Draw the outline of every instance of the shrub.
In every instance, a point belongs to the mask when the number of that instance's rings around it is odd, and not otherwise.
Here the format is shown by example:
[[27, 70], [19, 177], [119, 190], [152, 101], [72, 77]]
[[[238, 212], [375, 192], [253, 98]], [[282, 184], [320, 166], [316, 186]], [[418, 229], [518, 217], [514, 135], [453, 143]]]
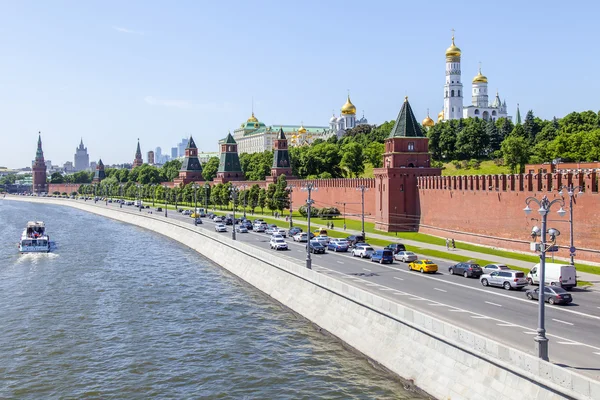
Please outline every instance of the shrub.
[[451, 161], [451, 164], [457, 169], [461, 169], [462, 167], [461, 162], [458, 160], [455, 160]]
[[504, 164], [504, 159], [502, 158], [495, 158], [493, 161], [496, 166], [503, 166]]
[[430, 165], [431, 165], [432, 168], [439, 168], [444, 169], [446, 168], [443, 163], [444, 162], [432, 160]]
[[479, 169], [481, 164], [479, 160], [475, 159], [471, 159], [468, 163], [469, 168], [478, 169]]
[[[304, 205], [300, 207], [298, 211], [302, 217], [307, 218], [307, 209], [306, 205]], [[318, 217], [320, 212], [320, 210], [319, 209], [315, 207], [311, 207], [311, 217]]]
[[461, 166], [464, 170], [465, 169], [469, 168], [469, 162], [467, 160], [463, 160], [462, 162], [461, 160]]
[[335, 207], [331, 207], [329, 208], [325, 207], [321, 209], [320, 209], [318, 214], [320, 218], [325, 219], [332, 219], [340, 215], [340, 211]]

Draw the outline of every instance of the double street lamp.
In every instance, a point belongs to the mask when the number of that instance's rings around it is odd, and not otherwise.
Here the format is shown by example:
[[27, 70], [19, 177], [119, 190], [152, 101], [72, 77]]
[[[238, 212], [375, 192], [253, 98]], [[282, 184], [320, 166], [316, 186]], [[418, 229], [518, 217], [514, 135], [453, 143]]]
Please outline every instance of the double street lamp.
[[138, 207], [140, 213], [142, 208], [141, 192], [142, 186], [141, 184], [137, 184], [136, 186], [138, 190], [137, 194], [138, 196]]
[[165, 209], [165, 218], [169, 217], [168, 216], [167, 210], [168, 208], [167, 198], [168, 194], [168, 188], [165, 184], [164, 186], [164, 191]]
[[366, 242], [366, 237], [365, 233], [364, 220], [365, 215], [364, 208], [364, 195], [365, 191], [370, 190], [364, 185], [359, 185], [356, 190], [360, 190], [361, 192], [361, 228], [363, 240]]
[[[536, 226], [533, 227], [531, 235], [534, 239], [538, 236], [541, 236], [540, 251], [539, 286], [538, 302], [539, 304], [537, 336], [534, 339], [539, 358], [548, 361], [548, 340], [546, 336], [545, 323], [545, 268], [546, 252], [555, 245], [557, 236], [561, 233], [553, 228], [547, 229], [547, 217], [553, 204], [560, 204], [560, 209], [556, 212], [562, 217], [567, 213], [563, 208], [565, 200], [557, 199], [551, 201], [545, 196], [540, 200], [534, 197], [529, 197], [525, 200], [526, 204], [524, 211], [526, 215], [530, 214], [532, 210], [529, 206], [532, 202], [540, 206], [538, 211], [542, 218], [542, 224], [541, 229]], [[551, 243], [547, 247], [546, 240], [547, 233], [550, 237]]]
[[205, 204], [205, 212], [208, 213], [208, 193], [210, 189], [210, 184], [206, 183], [204, 185]]
[[574, 186], [571, 184], [567, 186], [561, 186], [559, 189], [559, 195], [563, 196], [563, 190], [566, 189], [569, 197], [569, 213], [570, 235], [570, 263], [573, 267], [574, 265], [575, 248], [574, 244], [573, 223], [573, 199], [575, 194], [573, 190], [577, 189], [578, 191], [576, 194], [578, 198], [583, 195], [584, 186]]
[[311, 230], [310, 223], [311, 211], [311, 207], [314, 202], [311, 198], [312, 191], [316, 191], [319, 189], [313, 185], [315, 184], [311, 182], [302, 187], [300, 190], [308, 192], [308, 195], [306, 203], [307, 207], [307, 233], [306, 256], [306, 268], [312, 269], [312, 262], [310, 250]]
[[231, 197], [233, 201], [233, 216], [232, 235], [232, 239], [236, 241], [236, 235], [235, 228], [236, 222], [235, 215], [235, 211], [236, 203], [239, 192], [239, 188], [233, 185], [230, 189]]
[[292, 215], [293, 217], [293, 209], [292, 211], [293, 205], [293, 198], [292, 200], [293, 189], [296, 187], [292, 185], [288, 185], [286, 189], [288, 190], [289, 196], [289, 213], [290, 211], [289, 220], [289, 228], [291, 229], [293, 226]]

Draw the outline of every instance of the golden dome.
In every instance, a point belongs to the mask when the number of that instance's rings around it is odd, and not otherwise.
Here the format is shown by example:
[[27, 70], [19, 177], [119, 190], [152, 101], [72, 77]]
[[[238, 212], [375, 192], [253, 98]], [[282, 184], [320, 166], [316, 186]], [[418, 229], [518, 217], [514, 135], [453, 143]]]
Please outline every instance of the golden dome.
[[356, 108], [352, 103], [348, 95], [346, 103], [342, 106], [341, 111], [342, 114], [356, 114]]
[[454, 34], [452, 37], [452, 43], [450, 47], [448, 48], [447, 49], [445, 54], [447, 58], [454, 57], [459, 57], [461, 56], [461, 52], [460, 48], [457, 47], [454, 42]]
[[427, 116], [424, 120], [423, 118], [422, 125], [425, 127], [433, 127], [435, 123], [434, 122], [430, 117], [429, 115], [429, 111], [428, 110]]
[[488, 81], [486, 76], [482, 75], [481, 70], [480, 68], [479, 71], [477, 75], [473, 78], [472, 83], [488, 83]]
[[438, 117], [437, 122], [440, 123], [438, 122], [443, 121], [444, 117], [444, 112], [442, 109], [438, 115]]
[[306, 128], [303, 125], [303, 123], [298, 130], [298, 133], [303, 134], [307, 132]]
[[257, 118], [255, 116], [253, 112], [252, 111], [252, 116], [246, 121], [249, 122], [259, 122]]

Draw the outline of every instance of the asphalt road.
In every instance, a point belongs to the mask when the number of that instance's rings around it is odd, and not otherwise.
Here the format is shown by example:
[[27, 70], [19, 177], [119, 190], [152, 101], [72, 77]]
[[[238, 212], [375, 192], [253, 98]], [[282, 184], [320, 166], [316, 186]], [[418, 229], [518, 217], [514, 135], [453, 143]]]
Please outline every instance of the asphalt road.
[[[483, 287], [479, 280], [448, 274], [449, 262], [432, 259], [439, 265], [439, 272], [431, 275], [408, 270], [407, 265], [401, 262], [382, 265], [363, 259], [352, 257], [350, 253], [343, 252], [337, 253], [328, 251], [325, 255], [313, 255], [313, 270], [327, 274], [422, 312], [529, 353], [535, 354], [534, 345], [538, 315], [538, 303], [527, 299], [524, 291], [508, 291], [501, 288]], [[546, 304], [546, 329], [549, 342], [550, 361], [576, 369], [585, 374], [600, 379], [600, 292], [573, 289], [573, 303], [567, 306], [552, 305]], [[306, 257], [305, 243], [297, 243], [287, 237], [289, 251], [279, 251], [280, 256], [304, 264]], [[238, 240], [274, 252], [269, 246], [269, 234], [251, 232], [237, 235]], [[168, 217], [192, 223], [193, 219], [169, 209]], [[198, 228], [214, 230], [214, 223], [205, 218]], [[124, 212], [140, 212], [132, 206], [123, 206]], [[232, 226], [227, 226], [228, 232], [221, 234], [231, 236]], [[113, 208], [118, 208], [117, 204], [108, 204]], [[97, 206], [105, 206], [103, 202], [98, 202]], [[155, 211], [155, 215], [165, 215]]]

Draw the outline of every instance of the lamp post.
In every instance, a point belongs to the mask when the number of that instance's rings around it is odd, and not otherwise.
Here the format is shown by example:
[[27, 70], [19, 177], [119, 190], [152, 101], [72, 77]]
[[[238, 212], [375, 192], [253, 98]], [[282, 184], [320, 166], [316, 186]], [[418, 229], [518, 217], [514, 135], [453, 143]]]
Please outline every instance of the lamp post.
[[210, 189], [210, 185], [207, 183], [206, 182], [204, 186], [205, 204], [205, 211], [207, 214], [208, 210], [208, 192]]
[[232, 239], [236, 241], [235, 222], [236, 222], [235, 217], [235, 211], [236, 203], [239, 191], [239, 188], [233, 185], [230, 189], [231, 197], [233, 201], [233, 218], [232, 235]]
[[151, 187], [152, 193], [152, 198], [153, 200], [152, 205], [153, 209], [155, 206], [155, 202], [156, 188], [157, 184], [153, 184], [149, 187]]
[[286, 189], [287, 189], [290, 196], [289, 211], [290, 212], [289, 219], [289, 226], [290, 230], [293, 226], [293, 222], [292, 220], [293, 214], [293, 199], [292, 197], [293, 193], [293, 189], [296, 187], [292, 185], [288, 185]]
[[246, 209], [248, 192], [245, 190], [249, 187], [247, 185], [243, 184], [243, 185], [238, 186], [239, 190], [243, 191], [244, 197], [243, 195], [244, 201], [243, 215], [244, 221], [246, 218]]
[[121, 182], [119, 185], [119, 193], [120, 201], [119, 199], [120, 208], [122, 208], [123, 202], [123, 197], [122, 193], [123, 185]]
[[168, 188], [165, 184], [164, 188], [164, 192], [165, 206], [165, 218], [169, 217], [168, 216], [167, 210], [168, 208], [167, 198], [168, 192]]
[[575, 194], [573, 190], [578, 189], [577, 197], [583, 196], [583, 192], [584, 186], [574, 186], [571, 184], [567, 186], [561, 186], [559, 189], [559, 195], [563, 196], [563, 189], [567, 189], [567, 193], [569, 197], [569, 213], [570, 235], [570, 264], [574, 266], [574, 259], [575, 253], [573, 250], [575, 249], [574, 245], [573, 222], [573, 199]]
[[356, 190], [360, 190], [361, 192], [361, 229], [363, 238], [366, 242], [366, 238], [364, 224], [364, 215], [365, 217], [364, 209], [364, 194], [367, 189], [368, 191], [368, 188], [364, 185], [359, 185]]
[[142, 186], [141, 184], [137, 184], [136, 186], [138, 190], [137, 194], [138, 200], [138, 209], [140, 213], [142, 208], [141, 191]]
[[[546, 251], [556, 243], [556, 237], [561, 233], [557, 230], [552, 228], [547, 231], [547, 216], [553, 204], [559, 204], [560, 208], [557, 212], [562, 218], [566, 213], [563, 208], [564, 204], [564, 200], [558, 199], [551, 201], [545, 196], [540, 200], [534, 197], [529, 197], [525, 200], [526, 204], [524, 211], [526, 215], [530, 214], [532, 210], [529, 206], [530, 203], [535, 203], [540, 207], [538, 211], [542, 218], [542, 225], [541, 230], [535, 226], [532, 230], [532, 237], [541, 236], [540, 251], [539, 284], [539, 291], [538, 300], [539, 304], [537, 336], [534, 339], [539, 358], [548, 361], [548, 340], [546, 336], [545, 323], [545, 267]], [[547, 248], [546, 243], [546, 233], [550, 234], [550, 238], [552, 242]]]
[[306, 256], [306, 268], [312, 269], [312, 261], [310, 251], [310, 243], [311, 237], [310, 239], [311, 231], [310, 227], [311, 205], [315, 202], [311, 198], [312, 191], [316, 191], [319, 189], [313, 185], [315, 184], [311, 182], [306, 184], [301, 190], [308, 192], [308, 197], [306, 202], [307, 206], [307, 233]]
[[197, 190], [199, 186], [197, 183], [194, 183], [192, 186], [194, 190], [194, 203], [195, 205], [194, 209], [194, 213], [197, 213]]

